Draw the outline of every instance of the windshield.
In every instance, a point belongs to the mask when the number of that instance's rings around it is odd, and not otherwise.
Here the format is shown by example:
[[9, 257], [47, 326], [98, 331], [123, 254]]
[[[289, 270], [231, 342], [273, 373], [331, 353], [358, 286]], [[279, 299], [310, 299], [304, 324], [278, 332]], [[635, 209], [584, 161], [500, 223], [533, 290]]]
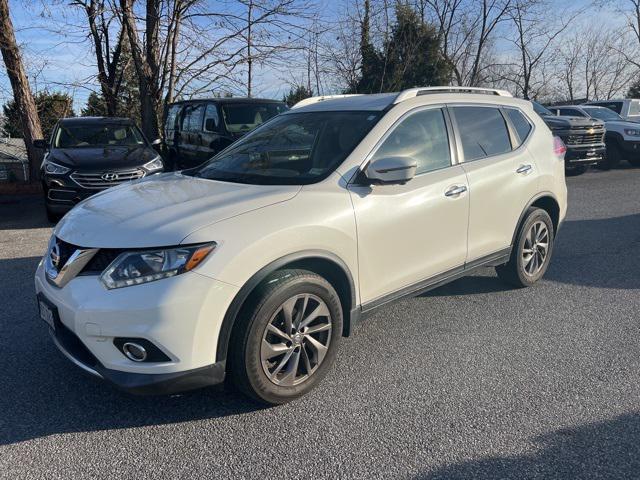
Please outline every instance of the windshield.
[[245, 133], [253, 129], [275, 116], [287, 110], [286, 105], [279, 103], [267, 103], [263, 104], [253, 103], [245, 104], [230, 104], [222, 105], [222, 109], [223, 117], [227, 130], [232, 133]]
[[541, 116], [554, 116], [554, 114], [549, 110], [540, 104], [532, 100], [532, 104], [535, 112], [539, 114]]
[[144, 145], [143, 137], [137, 127], [130, 125], [117, 124], [79, 125], [61, 125], [57, 130], [54, 143], [54, 148], [80, 148], [114, 146], [135, 146]]
[[622, 120], [622, 117], [615, 112], [609, 109], [602, 107], [583, 107], [583, 111], [584, 109], [590, 117], [605, 121], [609, 121]]
[[314, 183], [328, 176], [345, 159], [377, 122], [381, 115], [379, 112], [310, 112], [285, 114], [274, 119], [240, 140], [203, 165], [183, 173], [203, 178], [243, 183], [262, 184], [289, 184], [298, 185]]

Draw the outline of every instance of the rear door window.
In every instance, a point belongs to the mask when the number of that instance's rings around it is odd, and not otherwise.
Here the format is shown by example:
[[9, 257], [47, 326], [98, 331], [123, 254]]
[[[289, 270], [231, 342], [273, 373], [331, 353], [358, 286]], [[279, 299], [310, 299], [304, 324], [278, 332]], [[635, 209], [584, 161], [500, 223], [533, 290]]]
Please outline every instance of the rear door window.
[[640, 101], [636, 100], [634, 100], [630, 102], [629, 107], [629, 115], [633, 115], [635, 116], [640, 115]]
[[214, 132], [218, 131], [219, 121], [219, 117], [217, 107], [215, 104], [207, 104], [204, 116], [204, 130], [208, 132]]
[[467, 162], [505, 153], [512, 151], [512, 147], [506, 123], [499, 109], [495, 107], [473, 106], [460, 106], [452, 108], [458, 128], [464, 155], [464, 160]]
[[190, 111], [188, 127], [189, 131], [194, 132], [198, 132], [202, 130], [203, 122], [204, 111], [205, 109], [204, 105], [200, 104], [201, 105], [194, 106], [192, 110]]

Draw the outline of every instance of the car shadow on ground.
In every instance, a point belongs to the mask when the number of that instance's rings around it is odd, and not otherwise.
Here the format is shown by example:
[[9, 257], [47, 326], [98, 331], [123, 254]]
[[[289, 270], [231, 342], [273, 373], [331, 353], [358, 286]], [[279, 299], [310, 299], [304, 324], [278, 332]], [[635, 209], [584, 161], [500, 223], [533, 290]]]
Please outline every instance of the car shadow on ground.
[[[175, 396], [137, 397], [117, 390], [84, 374], [65, 359], [55, 348], [42, 321], [38, 317], [34, 297], [33, 276], [39, 257], [0, 259], [0, 350], [3, 355], [0, 383], [0, 445], [56, 434], [79, 431], [93, 431], [175, 423], [249, 413], [262, 408], [234, 391], [211, 388]], [[596, 220], [568, 221], [563, 225], [547, 280], [573, 285], [630, 289], [640, 289], [640, 258], [637, 254], [640, 241], [640, 215]], [[479, 276], [463, 279], [427, 294], [432, 296], [486, 293], [509, 289], [496, 278]], [[623, 429], [633, 419], [635, 433], [638, 429], [636, 417], [612, 426], [593, 427], [604, 429]], [[521, 462], [535, 462], [538, 457], [519, 459], [503, 459], [515, 469]], [[501, 468], [501, 460], [485, 460], [478, 468]], [[465, 474], [468, 466], [462, 465], [459, 471]], [[590, 454], [588, 444], [583, 453]]]
[[[564, 222], [560, 230], [550, 266], [544, 277], [544, 280], [586, 287], [621, 289], [640, 289], [640, 246], [640, 213], [626, 216], [602, 219], [582, 220], [569, 220]], [[504, 291], [514, 288], [494, 276], [470, 275], [438, 288], [419, 295], [425, 297], [474, 295]]]
[[586, 424], [575, 428], [562, 429], [537, 437], [535, 441], [538, 451], [518, 456], [498, 456], [466, 461], [450, 465], [433, 472], [415, 477], [422, 480], [460, 480], [464, 479], [501, 480], [514, 480], [555, 478], [567, 480], [624, 479], [637, 478], [640, 468], [640, 414], [634, 413], [619, 416], [610, 420]]
[[34, 229], [39, 228], [49, 228], [54, 225], [48, 221], [46, 217], [44, 202], [42, 195], [7, 195], [5, 196], [0, 196], [0, 230]]
[[175, 423], [242, 414], [263, 408], [230, 388], [213, 387], [172, 396], [135, 396], [119, 390], [82, 372], [59, 353], [50, 338], [45, 324], [38, 316], [32, 277], [40, 257], [29, 257], [16, 259], [0, 259], [0, 351], [2, 355], [2, 375], [0, 379], [0, 445], [56, 434], [80, 431], [93, 431]]

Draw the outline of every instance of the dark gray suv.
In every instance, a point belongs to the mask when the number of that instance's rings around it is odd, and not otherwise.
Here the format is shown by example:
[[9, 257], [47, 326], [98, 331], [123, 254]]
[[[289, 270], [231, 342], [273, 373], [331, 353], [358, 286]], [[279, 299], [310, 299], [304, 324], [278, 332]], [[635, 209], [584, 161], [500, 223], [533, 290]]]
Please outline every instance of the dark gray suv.
[[169, 105], [164, 123], [165, 155], [170, 167], [174, 169], [188, 168], [201, 164], [245, 134], [271, 118], [289, 109], [284, 102], [274, 100], [246, 98], [217, 98], [209, 99], [181, 101]]

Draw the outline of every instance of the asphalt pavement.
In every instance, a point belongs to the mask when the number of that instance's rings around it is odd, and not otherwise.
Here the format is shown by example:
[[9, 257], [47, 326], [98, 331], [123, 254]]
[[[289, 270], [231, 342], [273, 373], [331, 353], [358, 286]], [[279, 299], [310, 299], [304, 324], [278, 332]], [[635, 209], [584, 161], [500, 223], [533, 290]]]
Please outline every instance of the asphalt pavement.
[[212, 388], [169, 397], [138, 397], [125, 394], [80, 372], [57, 351], [37, 313], [32, 276], [51, 232], [39, 197], [0, 197], [0, 478], [254, 478], [587, 479], [640, 478], [640, 169], [625, 168], [609, 172], [595, 171], [568, 180], [570, 210], [545, 279], [531, 289], [514, 290], [500, 282], [491, 269], [386, 308], [358, 326], [354, 336], [342, 341], [336, 364], [321, 386], [303, 399], [277, 408], [259, 408], [234, 391]]

